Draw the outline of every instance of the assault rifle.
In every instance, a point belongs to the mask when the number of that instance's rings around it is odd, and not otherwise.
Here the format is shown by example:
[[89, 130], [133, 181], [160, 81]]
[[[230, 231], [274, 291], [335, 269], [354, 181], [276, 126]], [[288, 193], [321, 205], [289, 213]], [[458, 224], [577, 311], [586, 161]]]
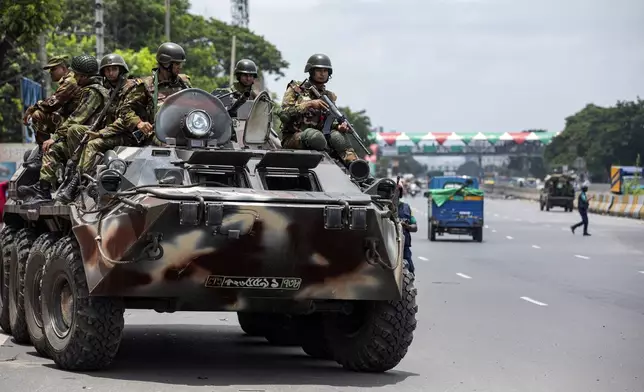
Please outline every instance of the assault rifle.
[[77, 168], [81, 153], [84, 148], [89, 141], [91, 132], [96, 132], [97, 128], [102, 125], [104, 118], [112, 103], [118, 94], [125, 81], [125, 77], [121, 76], [117, 85], [113, 90], [94, 123], [87, 129], [80, 142], [71, 155], [66, 164], [63, 180], [63, 184], [58, 189], [63, 189], [68, 185], [71, 180], [77, 173]]
[[332, 122], [337, 119], [340, 124], [346, 123], [351, 133], [355, 140], [366, 154], [370, 156], [372, 155], [371, 151], [365, 146], [363, 142], [347, 119], [339, 110], [327, 95], [322, 95], [313, 84], [309, 83], [309, 86], [305, 87], [307, 89], [311, 92], [316, 99], [320, 99], [327, 104], [329, 108], [328, 110], [330, 114], [325, 121], [323, 128], [323, 133], [326, 135], [330, 135]]

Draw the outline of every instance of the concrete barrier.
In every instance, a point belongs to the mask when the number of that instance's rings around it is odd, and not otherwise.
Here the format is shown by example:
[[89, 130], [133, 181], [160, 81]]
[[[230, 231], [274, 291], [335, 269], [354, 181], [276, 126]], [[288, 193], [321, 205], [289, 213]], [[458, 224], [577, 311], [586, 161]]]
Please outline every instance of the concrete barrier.
[[[592, 191], [587, 194], [592, 198], [589, 203], [589, 212], [599, 214], [625, 217], [644, 220], [644, 195], [639, 196], [629, 195], [620, 196], [608, 193], [601, 193]], [[515, 187], [500, 185], [484, 185], [483, 190], [487, 193], [504, 197], [511, 197], [539, 202], [539, 190], [534, 188]], [[577, 199], [574, 202], [574, 208], [577, 209]]]

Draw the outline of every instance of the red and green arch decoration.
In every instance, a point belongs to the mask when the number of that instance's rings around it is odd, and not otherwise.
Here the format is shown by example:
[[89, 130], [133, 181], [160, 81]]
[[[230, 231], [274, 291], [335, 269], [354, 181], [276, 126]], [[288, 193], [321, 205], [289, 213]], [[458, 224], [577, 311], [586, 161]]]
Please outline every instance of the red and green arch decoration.
[[537, 143], [545, 145], [549, 144], [560, 132], [490, 132], [486, 133], [480, 132], [467, 133], [449, 132], [409, 133], [403, 132], [380, 132], [376, 134], [376, 140], [379, 145], [399, 148], [417, 146], [421, 148], [426, 152], [431, 152], [437, 150], [439, 146], [449, 147], [453, 151], [461, 150], [465, 146], [477, 146], [496, 145], [500, 143], [505, 144], [509, 142], [520, 145], [527, 142], [532, 143]]

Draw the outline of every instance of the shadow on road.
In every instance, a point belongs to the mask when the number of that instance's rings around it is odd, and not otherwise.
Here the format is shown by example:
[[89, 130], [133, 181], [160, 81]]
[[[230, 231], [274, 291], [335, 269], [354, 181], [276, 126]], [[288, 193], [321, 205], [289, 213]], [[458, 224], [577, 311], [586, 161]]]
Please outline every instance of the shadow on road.
[[[90, 377], [196, 386], [265, 385], [325, 385], [369, 388], [396, 384], [416, 374], [394, 370], [381, 374], [364, 374], [344, 370], [336, 362], [319, 360], [309, 357], [298, 347], [280, 347], [270, 346], [265, 339], [245, 336], [238, 326], [160, 325], [127, 325], [118, 355], [110, 368], [102, 371], [85, 373]], [[43, 366], [55, 368], [52, 363]]]

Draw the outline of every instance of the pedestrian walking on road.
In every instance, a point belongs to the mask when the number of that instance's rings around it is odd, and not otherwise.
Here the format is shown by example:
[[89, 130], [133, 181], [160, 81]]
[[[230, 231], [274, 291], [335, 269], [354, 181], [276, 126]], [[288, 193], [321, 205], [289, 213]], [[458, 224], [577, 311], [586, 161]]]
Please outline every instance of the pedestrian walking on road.
[[588, 210], [589, 202], [592, 198], [592, 195], [589, 199], [586, 193], [588, 190], [588, 185], [582, 185], [581, 192], [578, 197], [578, 210], [582, 220], [578, 223], [570, 227], [573, 234], [577, 228], [583, 225], [584, 229], [583, 236], [591, 236], [588, 232], [588, 223], [589, 225], [588, 216]]

